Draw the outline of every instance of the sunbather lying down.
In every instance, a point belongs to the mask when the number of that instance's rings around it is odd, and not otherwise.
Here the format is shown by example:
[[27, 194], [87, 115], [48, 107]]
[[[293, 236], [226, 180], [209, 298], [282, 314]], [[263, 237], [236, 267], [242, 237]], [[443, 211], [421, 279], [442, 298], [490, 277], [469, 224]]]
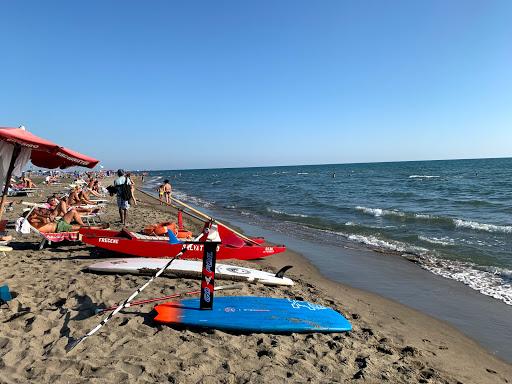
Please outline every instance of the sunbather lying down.
[[[82, 227], [99, 228], [108, 227], [108, 224], [100, 226], [88, 226], [84, 224], [79, 213], [74, 209], [69, 210], [62, 216], [60, 218], [53, 213], [50, 209], [44, 208], [38, 208], [33, 210], [28, 219], [29, 223], [35, 228], [44, 233], [68, 232], [77, 231]], [[76, 222], [76, 224], [72, 224], [72, 222]]]
[[68, 205], [74, 205], [83, 204], [92, 205], [96, 205], [97, 203], [89, 199], [91, 193], [92, 194], [97, 197], [102, 197], [99, 193], [93, 191], [87, 187], [83, 187], [75, 186], [69, 193], [66, 201]]
[[89, 208], [78, 206], [71, 206], [67, 204], [66, 197], [59, 200], [56, 196], [52, 196], [47, 200], [48, 208], [53, 212], [55, 216], [62, 216], [72, 209], [74, 209], [81, 214], [86, 213], [88, 214], [93, 213], [97, 213], [100, 211], [100, 207], [96, 208], [97, 207]]
[[35, 188], [36, 186], [36, 184], [29, 178], [23, 175], [20, 180], [24, 185], [25, 188]]

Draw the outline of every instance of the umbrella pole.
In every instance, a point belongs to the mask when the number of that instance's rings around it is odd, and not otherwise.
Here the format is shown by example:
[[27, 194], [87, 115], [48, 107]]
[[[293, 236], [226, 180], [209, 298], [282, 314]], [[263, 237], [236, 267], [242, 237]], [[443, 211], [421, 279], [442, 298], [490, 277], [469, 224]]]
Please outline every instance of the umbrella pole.
[[17, 158], [21, 151], [21, 146], [15, 143], [11, 159], [6, 177], [5, 184], [0, 204], [0, 219], [2, 218], [4, 210], [5, 201], [7, 196], [11, 178], [15, 163]]

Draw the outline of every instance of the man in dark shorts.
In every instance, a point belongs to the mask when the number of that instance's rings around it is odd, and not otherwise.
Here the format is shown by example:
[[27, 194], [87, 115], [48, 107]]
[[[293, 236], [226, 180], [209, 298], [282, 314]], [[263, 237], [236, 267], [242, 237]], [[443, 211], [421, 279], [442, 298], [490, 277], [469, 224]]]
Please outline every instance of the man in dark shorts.
[[120, 169], [117, 172], [118, 178], [114, 182], [114, 184], [117, 188], [117, 204], [119, 209], [120, 219], [122, 225], [126, 225], [127, 216], [127, 212], [130, 206], [129, 203], [129, 197], [127, 200], [125, 195], [124, 197], [122, 191], [125, 185], [131, 186], [131, 180], [125, 176], [124, 170]]
[[166, 204], [169, 205], [171, 204], [171, 196], [172, 188], [168, 179], [166, 179], [165, 181], [164, 179], [163, 191], [165, 199]]

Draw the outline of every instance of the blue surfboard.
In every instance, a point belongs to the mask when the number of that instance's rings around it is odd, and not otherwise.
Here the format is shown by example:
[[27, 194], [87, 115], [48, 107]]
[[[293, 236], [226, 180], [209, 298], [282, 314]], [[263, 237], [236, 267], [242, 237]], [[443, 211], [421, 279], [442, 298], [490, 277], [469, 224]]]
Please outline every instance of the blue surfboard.
[[339, 313], [330, 308], [307, 302], [290, 299], [243, 296], [226, 296], [215, 298], [212, 310], [199, 310], [199, 299], [190, 299], [162, 304], [155, 307], [157, 314], [155, 321], [162, 323], [223, 330], [245, 332], [281, 333], [336, 332], [350, 331], [352, 327], [348, 320]]

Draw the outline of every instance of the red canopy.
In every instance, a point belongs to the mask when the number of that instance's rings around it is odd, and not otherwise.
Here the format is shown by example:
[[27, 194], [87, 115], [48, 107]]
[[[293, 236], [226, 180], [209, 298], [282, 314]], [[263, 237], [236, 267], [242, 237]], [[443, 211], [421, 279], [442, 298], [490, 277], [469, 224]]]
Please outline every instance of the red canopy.
[[8, 128], [0, 127], [0, 139], [13, 144], [17, 144], [31, 149], [31, 160], [34, 165], [48, 169], [59, 168], [63, 169], [73, 166], [81, 166], [90, 168], [94, 168], [100, 161], [60, 146], [50, 141], [41, 138], [21, 128]]

